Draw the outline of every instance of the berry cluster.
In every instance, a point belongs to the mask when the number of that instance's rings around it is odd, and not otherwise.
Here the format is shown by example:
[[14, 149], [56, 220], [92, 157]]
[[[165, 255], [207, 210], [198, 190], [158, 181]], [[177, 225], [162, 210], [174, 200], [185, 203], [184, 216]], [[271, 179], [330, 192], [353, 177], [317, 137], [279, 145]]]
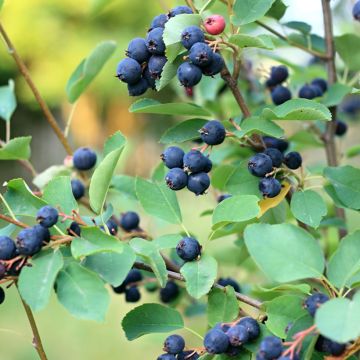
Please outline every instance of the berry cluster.
[[134, 303], [139, 301], [141, 297], [141, 294], [138, 288], [138, 283], [143, 280], [143, 278], [142, 274], [139, 270], [135, 269], [130, 270], [130, 271], [125, 279], [122, 284], [116, 287], [112, 287], [115, 293], [118, 294], [124, 294], [125, 292], [125, 298], [126, 302]]
[[286, 81], [289, 75], [288, 70], [286, 66], [281, 65], [279, 66], [275, 66], [271, 68], [270, 75], [265, 84], [271, 91], [271, 96], [272, 100], [275, 105], [279, 105], [291, 99], [292, 95], [289, 89], [281, 84]]
[[156, 360], [195, 360], [199, 358], [198, 353], [194, 350], [185, 350], [185, 341], [182, 336], [175, 334], [167, 337], [164, 342], [163, 350], [165, 353], [159, 356]]
[[312, 84], [306, 84], [299, 89], [299, 94], [298, 94], [300, 98], [310, 99], [314, 99], [314, 98], [323, 96], [323, 95], [327, 90], [328, 86], [327, 81], [321, 78], [316, 78], [310, 83]]

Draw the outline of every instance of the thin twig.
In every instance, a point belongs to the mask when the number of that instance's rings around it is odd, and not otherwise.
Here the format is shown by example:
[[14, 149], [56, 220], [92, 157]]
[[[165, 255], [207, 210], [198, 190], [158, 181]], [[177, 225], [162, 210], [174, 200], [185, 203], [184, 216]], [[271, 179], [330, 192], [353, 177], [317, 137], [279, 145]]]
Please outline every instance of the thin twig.
[[0, 219], [1, 219], [8, 222], [13, 224], [19, 227], [26, 228], [30, 227], [26, 224], [16, 220], [12, 218], [2, 214], [0, 214]]

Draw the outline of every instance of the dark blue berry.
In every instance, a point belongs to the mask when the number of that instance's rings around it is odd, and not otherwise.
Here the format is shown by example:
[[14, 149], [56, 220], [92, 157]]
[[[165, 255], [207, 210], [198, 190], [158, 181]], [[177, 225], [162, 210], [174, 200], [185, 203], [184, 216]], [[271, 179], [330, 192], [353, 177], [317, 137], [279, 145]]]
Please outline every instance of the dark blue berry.
[[85, 193], [85, 187], [81, 181], [77, 179], [72, 179], [71, 182], [71, 186], [73, 195], [76, 200], [77, 200], [83, 197]]
[[165, 180], [167, 185], [170, 189], [175, 190], [175, 191], [180, 190], [186, 187], [188, 183], [188, 175], [186, 174], [182, 168], [173, 168], [169, 170], [169, 171], [166, 175]]
[[175, 282], [171, 281], [168, 281], [165, 286], [164, 288], [160, 289], [160, 298], [163, 303], [169, 303], [175, 300], [179, 294], [180, 291], [178, 286]]
[[219, 196], [218, 197], [217, 199], [218, 203], [219, 203], [233, 196], [230, 194], [223, 194]]
[[178, 354], [182, 352], [184, 350], [185, 346], [185, 341], [182, 336], [174, 334], [169, 336], [165, 339], [164, 346], [163, 350], [171, 354]]
[[182, 31], [181, 38], [181, 42], [183, 46], [187, 49], [190, 49], [195, 43], [200, 42], [204, 42], [205, 40], [205, 36], [203, 31], [197, 26], [190, 26], [186, 28]]
[[193, 14], [193, 12], [191, 8], [187, 6], [178, 6], [169, 11], [169, 17], [174, 17], [181, 14]]
[[188, 62], [184, 62], [178, 67], [177, 72], [177, 76], [179, 81], [183, 86], [188, 87], [192, 87], [199, 83], [202, 77], [202, 73], [201, 69], [197, 66]]
[[145, 78], [141, 78], [137, 83], [133, 84], [129, 84], [127, 85], [128, 89], [128, 92], [129, 96], [140, 96], [144, 94], [147, 90], [149, 87], [148, 82]]
[[150, 75], [153, 79], [160, 79], [163, 69], [167, 61], [166, 57], [162, 55], [152, 55], [149, 60], [148, 67]]
[[221, 72], [221, 71], [224, 67], [225, 63], [223, 58], [220, 54], [215, 52], [212, 56], [212, 59], [209, 65], [202, 67], [202, 71], [204, 75], [209, 76], [213, 76]]
[[133, 285], [141, 281], [142, 281], [143, 277], [141, 272], [139, 270], [135, 269], [131, 269], [123, 282], [123, 283], [118, 286], [114, 286], [112, 287], [115, 293], [120, 294], [125, 292], [127, 286], [131, 284], [133, 284]]
[[115, 235], [117, 234], [118, 230], [118, 226], [116, 222], [112, 219], [109, 219], [106, 223], [106, 225], [110, 233], [110, 234]]
[[18, 253], [21, 255], [31, 256], [39, 252], [40, 251], [43, 244], [43, 239], [39, 234], [37, 230], [33, 228], [27, 228], [20, 231], [17, 236], [17, 240], [16, 242]]
[[90, 169], [94, 167], [96, 163], [97, 157], [96, 153], [92, 150], [89, 148], [85, 147], [81, 147], [76, 150], [73, 156], [73, 163], [75, 168], [79, 170], [85, 171]]
[[299, 93], [299, 97], [302, 98], [308, 99], [312, 99], [316, 97], [317, 97], [316, 89], [311, 85], [305, 85], [300, 89]]
[[263, 177], [267, 174], [271, 172], [273, 168], [273, 164], [271, 158], [267, 155], [263, 153], [259, 153], [251, 157], [248, 163], [248, 168], [251, 174], [258, 177]]
[[213, 166], [212, 162], [209, 157], [206, 157], [207, 161], [206, 167], [205, 165], [203, 172], [204, 171], [205, 173], [209, 173], [212, 169], [212, 165]]
[[321, 88], [317, 85], [311, 85], [315, 93], [315, 97], [319, 97], [323, 96], [323, 92]]
[[293, 170], [295, 170], [299, 168], [302, 164], [302, 159], [301, 155], [297, 152], [290, 152], [285, 156], [284, 161], [285, 165], [289, 168]]
[[293, 353], [295, 354], [291, 357], [290, 355], [284, 356], [279, 357], [277, 360], [300, 360], [300, 358], [298, 354], [297, 353]]
[[225, 333], [229, 330], [231, 326], [229, 324], [225, 323], [217, 323], [214, 327], [213, 329], [215, 329], [223, 331]]
[[200, 256], [201, 252], [201, 246], [197, 240], [193, 238], [190, 237], [186, 237], [179, 241], [179, 242], [176, 247], [176, 250], [177, 254], [182, 260], [187, 261], [192, 261], [196, 259]]
[[241, 325], [234, 325], [227, 331], [226, 335], [228, 336], [230, 344], [233, 346], [237, 347], [249, 341], [249, 335], [247, 330], [245, 326]]
[[239, 320], [237, 324], [240, 325], [244, 326], [247, 330], [249, 335], [249, 340], [254, 340], [258, 338], [260, 334], [260, 327], [257, 321], [254, 319], [250, 317], [244, 317]]
[[263, 152], [271, 158], [273, 166], [278, 168], [279, 167], [280, 167], [284, 159], [284, 157], [281, 151], [275, 148], [268, 148]]
[[167, 354], [163, 354], [158, 357], [157, 360], [176, 360], [176, 357], [172, 354], [171, 354], [165, 353]]
[[165, 44], [163, 40], [163, 33], [164, 29], [160, 27], [157, 27], [148, 32], [146, 39], [146, 45], [148, 49], [149, 52], [153, 54], [162, 55], [165, 53], [165, 48], [166, 50]]
[[333, 356], [338, 356], [342, 355], [346, 348], [346, 344], [337, 343], [337, 342], [331, 340], [320, 335], [315, 345], [315, 348], [317, 351], [329, 354]]
[[221, 278], [218, 280], [218, 284], [224, 287], [229, 286], [233, 287], [236, 293], [241, 291], [239, 284], [233, 279], [229, 277], [227, 278]]
[[275, 105], [280, 105], [291, 99], [292, 97], [290, 90], [284, 86], [278, 85], [272, 90], [271, 95], [272, 100]]
[[139, 225], [140, 219], [137, 213], [135, 212], [130, 212], [123, 213], [120, 219], [120, 226], [126, 231], [131, 231], [137, 229]]
[[312, 85], [320, 87], [323, 93], [325, 93], [327, 90], [328, 86], [327, 81], [321, 78], [318, 78], [314, 79], [311, 83]]
[[260, 354], [264, 355], [266, 359], [276, 359], [281, 356], [283, 349], [283, 345], [281, 339], [277, 337], [273, 336], [268, 336], [263, 339], [260, 344], [259, 351]]
[[135, 60], [139, 63], [141, 64], [149, 59], [150, 55], [150, 54], [147, 48], [145, 40], [142, 38], [134, 38], [129, 44], [126, 53], [126, 55]]
[[207, 157], [203, 155], [204, 154], [197, 150], [192, 150], [185, 154], [183, 159], [183, 163], [185, 170], [195, 173], [204, 171], [205, 168], [208, 164]]
[[325, 294], [321, 293], [317, 293], [312, 295], [307, 298], [306, 299], [304, 303], [304, 307], [312, 317], [314, 317], [317, 310], [321, 305], [329, 300], [329, 297]]
[[354, 5], [352, 11], [353, 16], [355, 20], [360, 21], [360, 0], [358, 0]]
[[151, 23], [150, 30], [160, 27], [160, 28], [164, 28], [166, 23], [168, 20], [168, 16], [164, 14], [161, 14], [155, 17], [154, 18]]
[[16, 248], [15, 244], [12, 239], [6, 236], [0, 236], [0, 260], [8, 260], [12, 259], [15, 255]]
[[196, 360], [200, 358], [200, 356], [196, 351], [192, 350], [187, 350], [182, 352], [177, 355], [177, 360]]
[[185, 154], [183, 150], [180, 148], [175, 146], [171, 146], [166, 149], [165, 150], [160, 156], [166, 167], [170, 169], [175, 168], [182, 168], [183, 166], [183, 159]]
[[240, 347], [232, 346], [234, 345], [229, 345], [228, 349], [226, 351], [226, 355], [228, 355], [228, 357], [232, 357], [231, 358], [236, 356], [240, 354], [242, 350], [241, 345]]
[[283, 65], [279, 65], [281, 66], [275, 66], [271, 68], [270, 78], [270, 82], [274, 85], [278, 85], [285, 81], [288, 77], [289, 75], [287, 67]]
[[44, 227], [49, 228], [56, 224], [57, 223], [59, 214], [58, 215], [58, 210], [54, 208], [51, 206], [43, 206], [37, 213], [36, 220]]
[[225, 139], [226, 135], [226, 130], [224, 126], [220, 121], [216, 120], [211, 120], [206, 123], [199, 131], [201, 135], [201, 138], [206, 144], [211, 145], [218, 145], [222, 143]]
[[275, 148], [282, 152], [286, 151], [288, 149], [289, 143], [285, 140], [276, 138], [269, 136], [263, 136], [263, 140], [267, 148]]
[[226, 352], [228, 348], [230, 343], [229, 342], [228, 336], [223, 332], [217, 329], [212, 329], [206, 333], [204, 340], [204, 346], [209, 354], [221, 354]]
[[123, 82], [127, 83], [128, 84], [133, 84], [137, 83], [140, 79], [141, 78], [142, 70], [140, 65], [136, 60], [129, 58], [125, 58], [127, 59], [123, 59], [118, 65], [117, 68], [117, 72], [116, 76]]
[[148, 66], [147, 65], [143, 71], [143, 78], [147, 81], [148, 85], [148, 87], [154, 90], [156, 89], [156, 85], [155, 78], [152, 77], [149, 70]]
[[44, 227], [40, 225], [35, 225], [33, 228], [37, 235], [38, 236], [42, 239], [42, 243], [48, 243], [50, 240], [50, 233], [49, 229]]
[[270, 178], [264, 178], [260, 180], [259, 185], [259, 189], [263, 196], [269, 198], [273, 198], [277, 196], [280, 192], [281, 190], [281, 184], [277, 179], [269, 177]]
[[1, 286], [0, 289], [0, 304], [2, 304], [4, 302], [5, 298], [5, 292]]
[[354, 95], [346, 98], [341, 107], [344, 112], [348, 115], [352, 117], [356, 116], [359, 111], [360, 113], [360, 96], [356, 95]]
[[132, 286], [132, 287], [126, 289], [125, 292], [125, 301], [130, 303], [134, 303], [139, 301], [141, 297], [140, 291], [139, 290], [136, 286]]
[[198, 172], [200, 173], [191, 173], [188, 177], [188, 181], [187, 186], [188, 190], [192, 192], [197, 195], [203, 195], [209, 187], [210, 185], [210, 179], [207, 173], [203, 172]]
[[68, 234], [72, 236], [76, 236], [75, 235], [79, 237], [81, 236], [81, 230], [80, 225], [76, 222], [72, 222], [70, 225], [69, 229], [67, 231]]
[[337, 136], [342, 136], [346, 134], [348, 128], [347, 124], [343, 121], [339, 120], [336, 120], [336, 124], [335, 133]]
[[193, 64], [201, 67], [205, 67], [209, 65], [213, 59], [213, 52], [209, 45], [206, 45], [208, 44], [202, 42], [198, 42], [193, 45], [190, 49], [189, 54], [189, 58]]

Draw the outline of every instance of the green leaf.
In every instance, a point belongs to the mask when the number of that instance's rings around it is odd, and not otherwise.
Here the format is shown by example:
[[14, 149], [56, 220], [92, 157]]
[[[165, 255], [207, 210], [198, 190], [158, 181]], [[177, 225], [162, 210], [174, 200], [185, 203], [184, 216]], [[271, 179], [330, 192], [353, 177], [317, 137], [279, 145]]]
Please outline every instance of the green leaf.
[[23, 300], [35, 311], [43, 309], [48, 304], [55, 280], [64, 263], [62, 253], [57, 250], [47, 249], [32, 257], [31, 262], [31, 267], [25, 266], [22, 270], [20, 274], [18, 283], [19, 291]]
[[297, 219], [306, 224], [316, 229], [319, 226], [322, 219], [327, 213], [327, 208], [325, 203], [322, 197], [317, 193], [311, 190], [307, 190], [303, 191], [298, 191], [293, 194], [291, 201], [291, 210], [293, 214]]
[[232, 165], [224, 164], [226, 165], [221, 165], [215, 168], [216, 169], [212, 171], [211, 181], [211, 185], [215, 188], [223, 191], [226, 187], [226, 184], [234, 172], [236, 168]]
[[118, 132], [110, 138], [107, 143], [107, 148], [110, 152], [106, 155], [99, 165], [95, 170], [92, 176], [89, 189], [89, 195], [91, 208], [98, 214], [101, 213], [105, 203], [107, 194], [111, 183], [112, 178], [121, 154], [124, 148], [125, 144], [122, 134]]
[[197, 116], [206, 117], [211, 116], [211, 113], [205, 109], [195, 104], [191, 103], [167, 103], [163, 104], [155, 100], [144, 98], [135, 102], [130, 106], [129, 111], [133, 113], [163, 114], [164, 115], [178, 115]]
[[1, 228], [0, 229], [0, 236], [6, 236], [11, 237], [12, 234], [18, 229], [16, 225], [10, 223], [10, 224]]
[[346, 95], [350, 93], [352, 89], [352, 88], [344, 84], [338, 83], [337, 83], [330, 86], [324, 95], [321, 101], [322, 103], [328, 107], [336, 106], [340, 104]]
[[283, 104], [271, 109], [269, 108], [265, 108], [262, 113], [262, 117], [269, 120], [298, 120], [302, 121], [317, 120], [322, 120], [331, 121], [331, 114], [328, 108], [324, 105], [311, 100], [303, 99], [293, 99], [288, 101]]
[[149, 214], [164, 220], [170, 223], [177, 224], [181, 224], [182, 220], [181, 212], [179, 206], [176, 196], [175, 192], [171, 190], [167, 187], [165, 183], [154, 183], [140, 178], [136, 178], [136, 192], [139, 200], [145, 211]]
[[287, 7], [283, 2], [282, 0], [275, 0], [275, 1], [270, 9], [265, 15], [265, 16], [273, 18], [277, 20], [279, 20], [284, 16], [287, 9]]
[[49, 182], [51, 180], [56, 177], [61, 176], [69, 176], [71, 173], [71, 169], [68, 167], [64, 165], [53, 165], [37, 175], [33, 180], [33, 184], [37, 186], [39, 189], [43, 189]]
[[0, 160], [28, 160], [31, 155], [31, 151], [30, 144], [32, 137], [28, 136], [29, 137], [19, 137], [12, 139], [2, 147], [0, 147]]
[[241, 138], [245, 136], [245, 135], [249, 135], [255, 133], [259, 133], [279, 138], [284, 135], [284, 130], [275, 123], [270, 120], [268, 120], [258, 117], [252, 117], [244, 119], [241, 123], [241, 130], [234, 131], [236, 135]]
[[135, 182], [136, 178], [134, 177], [129, 176], [125, 175], [116, 175], [112, 177], [111, 184], [111, 188], [124, 194], [130, 198], [133, 199], [137, 199], [137, 197], [135, 189]]
[[166, 144], [175, 143], [179, 143], [191, 140], [197, 139], [200, 137], [199, 130], [206, 124], [207, 120], [201, 119], [192, 119], [183, 121], [171, 127], [164, 133], [160, 139], [160, 143]]
[[217, 276], [217, 264], [216, 260], [212, 257], [206, 254], [201, 256], [200, 260], [188, 262], [183, 265], [180, 270], [186, 281], [186, 288], [189, 295], [197, 299], [208, 293], [213, 285], [215, 280]]
[[117, 131], [111, 136], [107, 139], [104, 145], [103, 157], [104, 156], [105, 157], [113, 151], [115, 151], [122, 147], [124, 147], [126, 143], [126, 139], [124, 135], [119, 131]]
[[4, 0], [0, 0], [0, 11], [1, 11], [4, 4]]
[[341, 36], [335, 37], [335, 44], [336, 50], [339, 54], [348, 69], [352, 71], [358, 71], [359, 67], [360, 59], [360, 37], [354, 34], [348, 33], [350, 34], [345, 34]]
[[89, 226], [94, 226], [94, 224], [97, 226], [101, 226], [105, 223], [113, 216], [114, 212], [114, 211], [113, 207], [111, 203], [108, 203], [104, 212], [97, 216], [96, 217], [83, 215], [82, 218], [88, 227]]
[[[168, 60], [162, 70], [161, 76], [160, 79], [156, 80], [156, 90], [159, 91], [161, 90], [170, 83], [172, 79], [176, 76], [178, 67], [179, 67], [182, 62], [183, 62], [182, 55], [177, 56], [173, 61]], [[168, 48], [167, 51], [168, 53], [170, 48]], [[171, 18], [174, 19], [176, 18]]]
[[306, 35], [306, 34], [310, 34], [312, 27], [312, 26], [304, 22], [298, 21], [292, 21], [284, 23], [282, 25], [287, 27], [298, 31]]
[[253, 22], [259, 19], [265, 15], [270, 9], [275, 1], [276, 0], [236, 0], [234, 4], [233, 10], [234, 14], [231, 19], [233, 24], [239, 26]]
[[216, 325], [217, 323], [230, 322], [236, 319], [238, 315], [239, 311], [239, 307], [235, 292], [233, 287], [227, 285], [226, 291], [216, 288], [212, 289], [208, 297], [208, 305], [207, 310], [208, 324], [212, 327]]
[[240, 222], [246, 221], [255, 218], [260, 212], [260, 208], [258, 204], [259, 200], [256, 196], [252, 195], [236, 195], [229, 198], [217, 205], [214, 211], [212, 219], [213, 228], [217, 228], [225, 225], [229, 223]]
[[116, 48], [116, 43], [113, 41], [106, 41], [97, 45], [95, 49], [91, 53], [88, 57], [81, 61], [81, 62], [72, 74], [66, 86], [66, 91], [68, 99], [70, 103], [75, 103], [81, 95], [86, 89], [101, 70], [105, 64], [113, 54]]
[[110, 301], [110, 297], [106, 289], [105, 289], [103, 281], [93, 272], [87, 269], [75, 262], [70, 262], [65, 268], [60, 271], [56, 281], [56, 292], [60, 303], [74, 316], [81, 319], [100, 321], [104, 321]]
[[74, 258], [78, 259], [82, 257], [92, 255], [103, 252], [115, 252], [121, 254], [123, 251], [124, 247], [122, 242], [116, 238], [105, 233], [97, 227], [82, 227], [81, 232], [81, 237], [75, 237], [71, 244], [71, 251]]
[[270, 50], [274, 49], [274, 45], [271, 36], [267, 35], [249, 36], [251, 35], [243, 34], [236, 34], [231, 36], [229, 39], [229, 42], [234, 44], [242, 48], [254, 47], [257, 48], [270, 49]]
[[346, 156], [349, 158], [351, 158], [360, 154], [360, 145], [355, 145], [351, 147], [346, 150]]
[[332, 284], [339, 288], [350, 287], [356, 282], [360, 281], [360, 231], [357, 231], [352, 234], [348, 235], [342, 239], [338, 248], [330, 260], [328, 267], [327, 276]]
[[6, 121], [10, 121], [11, 118], [15, 110], [17, 105], [16, 100], [14, 89], [15, 89], [15, 84], [13, 80], [9, 80], [8, 85], [0, 87], [0, 118], [1, 118]]
[[326, 47], [324, 38], [315, 34], [314, 34], [292, 33], [287, 36], [288, 42], [289, 40], [290, 45], [301, 45], [301, 46], [306, 48], [310, 48], [324, 55], [325, 55], [326, 51]]
[[156, 246], [159, 250], [167, 249], [171, 249], [176, 247], [178, 243], [182, 238], [182, 236], [178, 234], [171, 234], [167, 235], [164, 235], [157, 238], [152, 241], [152, 244]]
[[165, 287], [168, 277], [166, 266], [164, 261], [158, 249], [155, 245], [148, 241], [140, 238], [135, 238], [130, 241], [130, 246], [141, 259], [151, 267], [159, 282], [161, 287]]
[[135, 308], [126, 315], [122, 321], [122, 327], [128, 340], [134, 340], [144, 335], [152, 333], [166, 333], [181, 329], [184, 327], [184, 323], [180, 313], [176, 310], [159, 304], [145, 304]]
[[345, 343], [352, 340], [356, 340], [360, 335], [360, 292], [357, 292], [351, 302], [351, 300], [344, 298], [331, 299], [320, 307], [316, 312], [315, 317], [315, 322], [316, 326], [320, 332], [320, 334], [334, 341], [341, 343]]
[[304, 299], [300, 296], [288, 295], [283, 295], [285, 296], [280, 296], [270, 301], [265, 303], [265, 311], [268, 317], [266, 323], [267, 328], [275, 335], [281, 338], [286, 338], [286, 329], [289, 324], [294, 322], [298, 318], [304, 315], [306, 315], [306, 311], [303, 307], [303, 303]]
[[287, 282], [309, 278], [321, 278], [324, 267], [324, 256], [319, 244], [309, 233], [302, 229], [291, 224], [279, 224], [275, 225], [261, 224], [252, 224], [245, 229], [244, 236], [246, 245], [251, 256], [263, 272], [271, 279], [280, 283]]
[[329, 180], [335, 191], [337, 196], [342, 203], [347, 207], [352, 209], [359, 210], [360, 208], [360, 169], [355, 168], [349, 165], [345, 166], [339, 167], [328, 167], [324, 169], [324, 176]]
[[108, 252], [98, 253], [94, 255], [87, 256], [84, 261], [83, 265], [88, 268], [95, 272], [108, 283], [114, 286], [118, 286], [123, 283], [127, 275], [131, 269], [136, 259], [136, 256], [134, 252], [128, 244], [123, 243], [123, 252], [121, 253]]

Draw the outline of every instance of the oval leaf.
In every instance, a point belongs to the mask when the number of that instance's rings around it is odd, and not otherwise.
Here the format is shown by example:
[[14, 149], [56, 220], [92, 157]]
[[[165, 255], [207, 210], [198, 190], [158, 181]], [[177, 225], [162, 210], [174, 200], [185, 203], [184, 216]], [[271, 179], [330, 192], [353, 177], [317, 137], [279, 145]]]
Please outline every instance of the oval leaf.
[[275, 1], [276, 0], [236, 0], [233, 9], [234, 14], [231, 19], [232, 23], [238, 26], [250, 23], [255, 21], [259, 19], [265, 15], [270, 9]]
[[31, 155], [30, 143], [32, 138], [33, 137], [29, 136], [27, 137], [19, 137], [12, 139], [2, 147], [0, 149], [0, 160], [28, 160]]
[[9, 80], [8, 85], [6, 86], [1, 86], [0, 89], [0, 118], [1, 118], [6, 121], [10, 121], [11, 117], [15, 110], [17, 105], [16, 100], [14, 89], [15, 89], [15, 84], [13, 80]]

